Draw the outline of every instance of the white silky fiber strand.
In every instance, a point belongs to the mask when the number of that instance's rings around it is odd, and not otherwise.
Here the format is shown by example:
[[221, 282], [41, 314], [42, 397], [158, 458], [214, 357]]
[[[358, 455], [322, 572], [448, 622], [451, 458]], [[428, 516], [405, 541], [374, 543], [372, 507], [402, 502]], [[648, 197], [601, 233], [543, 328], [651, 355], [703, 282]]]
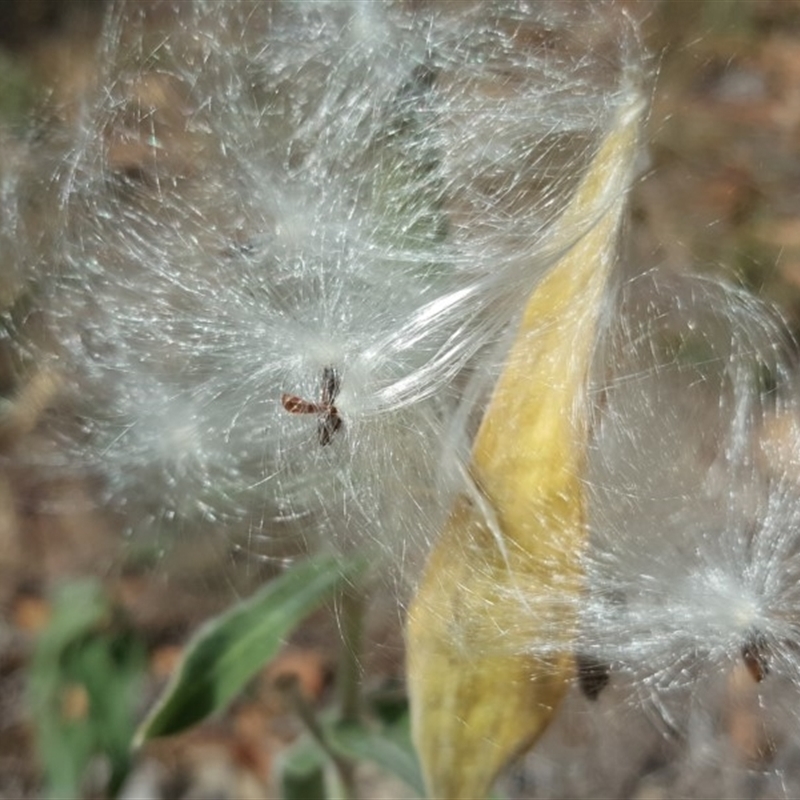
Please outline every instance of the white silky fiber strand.
[[[4, 169], [3, 241], [17, 252], [15, 301], [4, 312], [5, 326], [29, 368], [57, 375], [59, 412], [46, 416], [47, 434], [59, 449], [30, 452], [44, 466], [100, 479], [102, 505], [122, 511], [131, 530], [210, 528], [242, 537], [252, 552], [280, 552], [298, 538], [309, 548], [376, 545], [396, 557], [424, 546], [447, 506], [445, 456], [469, 433], [453, 431], [452, 421], [464, 384], [478, 374], [487, 388], [499, 363], [496, 349], [540, 276], [558, 255], [546, 237], [620, 104], [628, 101], [635, 43], [630, 24], [603, 4], [478, 3], [216, 2], [171, 3], [116, 6], [101, 38], [96, 78], [56, 127], [28, 144], [27, 158]], [[562, 249], [593, 223], [588, 220], [559, 241]]]

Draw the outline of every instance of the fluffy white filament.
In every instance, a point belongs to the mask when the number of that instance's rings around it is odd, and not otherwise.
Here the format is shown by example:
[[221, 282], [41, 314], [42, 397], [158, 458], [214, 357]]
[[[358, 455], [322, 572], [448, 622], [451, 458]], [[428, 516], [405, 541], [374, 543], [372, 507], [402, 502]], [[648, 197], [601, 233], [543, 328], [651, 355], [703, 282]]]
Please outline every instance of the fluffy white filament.
[[[342, 547], [377, 544], [395, 554], [425, 544], [447, 504], [442, 491], [444, 442], [464, 383], [508, 330], [531, 287], [557, 255], [540, 245], [629, 89], [622, 84], [628, 56], [587, 50], [586, 35], [612, 42], [630, 34], [604, 9], [518, 3], [434, 5], [411, 12], [401, 2], [227, 3], [164, 3], [158, 25], [141, 16], [142, 5], [121, 6], [106, 26], [97, 79], [68, 123], [33, 148], [26, 167], [6, 178], [20, 187], [3, 209], [3, 240], [22, 247], [26, 281], [6, 322], [32, 361], [59, 374], [64, 413], [50, 422], [66, 468], [103, 476], [104, 503], [123, 510], [132, 528], [172, 525], [245, 531], [249, 547], [280, 550], [292, 537]], [[337, 430], [322, 435], [325, 374], [334, 375]], [[46, 219], [45, 234], [33, 232]]]

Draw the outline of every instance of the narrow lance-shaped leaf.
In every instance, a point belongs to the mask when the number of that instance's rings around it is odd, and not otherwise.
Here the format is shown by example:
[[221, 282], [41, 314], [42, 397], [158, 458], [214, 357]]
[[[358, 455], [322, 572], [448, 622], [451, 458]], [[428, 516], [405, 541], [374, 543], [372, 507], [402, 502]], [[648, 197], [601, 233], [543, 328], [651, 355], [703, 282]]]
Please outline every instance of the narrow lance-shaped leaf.
[[190, 643], [179, 667], [156, 706], [140, 727], [134, 740], [135, 747], [152, 738], [179, 732], [224, 707], [267, 662], [276, 655], [286, 637], [304, 618], [328, 599], [347, 581], [355, 577], [363, 568], [363, 562], [346, 562], [327, 554], [298, 563], [253, 596], [205, 625]]
[[469, 472], [471, 489], [459, 497], [429, 559], [408, 619], [408, 664], [413, 733], [430, 795], [454, 800], [486, 796], [496, 775], [509, 761], [529, 748], [550, 722], [574, 671], [571, 644], [581, 587], [580, 558], [586, 535], [582, 479], [588, 434], [584, 393], [608, 276], [615, 257], [616, 241], [638, 135], [640, 107], [638, 102], [621, 113], [614, 128], [600, 148], [556, 230], [554, 242], [565, 241], [573, 230], [594, 221], [587, 233], [561, 257], [532, 295], [475, 440]]

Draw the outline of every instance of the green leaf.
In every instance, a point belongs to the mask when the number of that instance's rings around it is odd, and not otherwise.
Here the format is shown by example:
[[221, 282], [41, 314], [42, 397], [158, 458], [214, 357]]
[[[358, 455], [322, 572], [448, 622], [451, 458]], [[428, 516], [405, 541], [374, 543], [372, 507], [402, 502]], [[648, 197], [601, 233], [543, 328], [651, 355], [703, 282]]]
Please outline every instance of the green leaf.
[[325, 768], [328, 758], [319, 745], [311, 739], [304, 738], [292, 747], [283, 759], [280, 772], [281, 796], [286, 800], [324, 800], [327, 796], [325, 781]]
[[67, 584], [60, 588], [53, 599], [53, 617], [38, 641], [34, 660], [34, 664], [40, 664], [43, 674], [47, 674], [64, 650], [74, 642], [92, 631], [110, 618], [111, 608], [99, 582], [92, 580], [83, 580]]
[[44, 776], [43, 796], [50, 798], [72, 798], [81, 796], [81, 783], [92, 759], [102, 754], [110, 769], [105, 789], [112, 797], [126, 777], [130, 764], [129, 742], [134, 726], [134, 708], [145, 663], [144, 648], [139, 640], [113, 620], [113, 610], [99, 583], [91, 580], [65, 585], [54, 598], [52, 620], [37, 642], [28, 680], [28, 696], [35, 728], [38, 756]]
[[341, 585], [362, 571], [364, 562], [346, 561], [326, 554], [298, 563], [253, 596], [205, 624], [189, 644], [180, 666], [158, 703], [137, 731], [133, 744], [136, 748], [151, 738], [177, 733], [225, 707], [278, 651], [287, 635], [310, 613], [331, 597]]
[[417, 792], [421, 797], [425, 797], [425, 787], [420, 768], [411, 740], [408, 719], [404, 719], [382, 731], [374, 730], [357, 723], [337, 723], [326, 729], [326, 737], [332, 748], [343, 757], [355, 761], [370, 761], [399, 778]]

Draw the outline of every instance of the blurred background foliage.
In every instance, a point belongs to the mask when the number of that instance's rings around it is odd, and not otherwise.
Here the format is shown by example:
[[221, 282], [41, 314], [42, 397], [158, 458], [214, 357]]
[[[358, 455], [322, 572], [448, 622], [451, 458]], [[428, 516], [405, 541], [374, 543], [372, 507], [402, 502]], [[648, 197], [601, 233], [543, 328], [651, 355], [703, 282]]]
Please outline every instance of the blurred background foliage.
[[[212, 542], [187, 541], [164, 553], [157, 539], [123, 547], [115, 521], [92, 507], [90, 488], [79, 483], [44, 486], [32, 476], [0, 469], [0, 797], [82, 796], [264, 797], [271, 789], [273, 757], [299, 733], [274, 686], [276, 676], [290, 672], [313, 702], [326, 695], [334, 653], [335, 629], [330, 618], [319, 614], [226, 716], [187, 735], [152, 747], [134, 765], [126, 747], [131, 732], [176, 662], [187, 633], [237, 595], [247, 593], [272, 573], [269, 566], [254, 564]], [[618, 0], [641, 24], [654, 75], [647, 161], [633, 198], [629, 266], [632, 274], [655, 262], [677, 271], [696, 270], [726, 273], [781, 308], [794, 334], [800, 334], [800, 6], [799, 0]], [[0, 7], [0, 159], [14, 159], [24, 136], [46, 131], [71, 111], [93, 73], [94, 50], [107, 3], [94, 0], [5, 0]], [[368, 635], [382, 646], [368, 648], [366, 675], [377, 684], [394, 687], [402, 676], [402, 645], [396, 615], [376, 615]], [[0, 342], [0, 383], [9, 405], [24, 391], [15, 384], [13, 361]], [[9, 464], [25, 440], [1, 435], [2, 459]], [[137, 3], [157, 27], [164, 7], [154, 0]], [[375, 795], [401, 797], [404, 789], [375, 784]], [[67, 509], [43, 515], [41, 508]]]

